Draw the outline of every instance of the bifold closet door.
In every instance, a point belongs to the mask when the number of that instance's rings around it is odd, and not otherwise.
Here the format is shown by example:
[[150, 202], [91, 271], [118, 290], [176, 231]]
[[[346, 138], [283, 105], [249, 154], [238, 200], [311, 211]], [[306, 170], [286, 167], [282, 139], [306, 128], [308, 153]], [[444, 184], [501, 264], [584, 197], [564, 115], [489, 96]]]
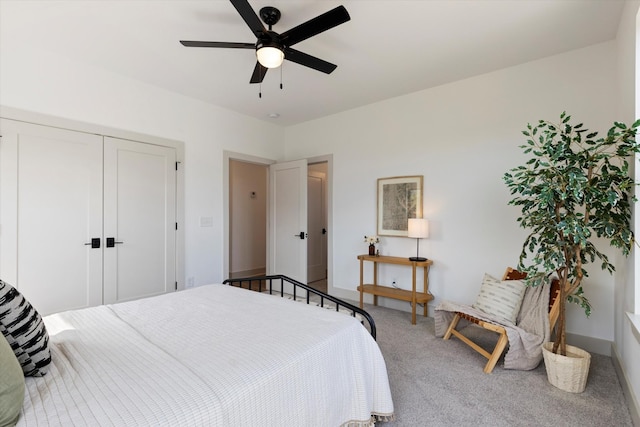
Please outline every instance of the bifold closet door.
[[176, 256], [176, 152], [173, 148], [134, 142], [105, 136], [104, 141], [104, 304], [112, 303], [174, 291], [176, 286], [175, 260]]
[[[0, 278], [17, 287], [42, 315], [65, 310], [102, 304], [102, 136], [0, 119], [0, 263]], [[91, 247], [91, 239], [99, 239], [100, 247]]]

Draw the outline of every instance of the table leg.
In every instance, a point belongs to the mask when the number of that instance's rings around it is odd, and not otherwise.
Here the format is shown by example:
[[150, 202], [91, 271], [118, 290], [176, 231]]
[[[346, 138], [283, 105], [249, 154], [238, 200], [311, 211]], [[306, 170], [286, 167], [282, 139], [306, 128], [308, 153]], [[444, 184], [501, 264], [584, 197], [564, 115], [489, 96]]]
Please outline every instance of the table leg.
[[[373, 282], [374, 286], [377, 286], [378, 284], [378, 263], [374, 261], [373, 263], [374, 267], [374, 277]], [[377, 294], [374, 294], [373, 303], [374, 301], [374, 306], [377, 306], [378, 304], [378, 298]]]
[[364, 287], [363, 276], [363, 260], [360, 260], [360, 307], [362, 310], [363, 306], [363, 291]]
[[[425, 295], [429, 295], [429, 281], [428, 277], [429, 273], [429, 267], [428, 265], [424, 267], [424, 273], [423, 271], [424, 276], [423, 281], [423, 288]], [[425, 302], [424, 305], [424, 317], [428, 317], [428, 309], [427, 302]]]
[[415, 325], [416, 323], [416, 264], [414, 261], [412, 264], [412, 302], [411, 300], [412, 308], [412, 324]]

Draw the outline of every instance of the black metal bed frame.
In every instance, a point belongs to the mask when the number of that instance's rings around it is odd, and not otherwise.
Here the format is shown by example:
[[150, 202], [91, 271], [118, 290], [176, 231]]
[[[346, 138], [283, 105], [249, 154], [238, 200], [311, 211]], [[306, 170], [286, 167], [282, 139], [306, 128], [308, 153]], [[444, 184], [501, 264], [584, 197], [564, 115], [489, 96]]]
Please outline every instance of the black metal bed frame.
[[[376, 337], [376, 327], [373, 318], [364, 310], [347, 302], [318, 290], [284, 275], [269, 275], [252, 277], [227, 279], [222, 283], [225, 284], [259, 292], [267, 292], [271, 295], [278, 294], [282, 297], [292, 295], [294, 300], [298, 301], [297, 294], [299, 289], [306, 291], [306, 305], [312, 302], [310, 298], [311, 293], [320, 297], [319, 307], [324, 307], [326, 300], [333, 302], [335, 305], [335, 311], [340, 311], [341, 307], [351, 312], [351, 317], [356, 317], [356, 314], [360, 314], [369, 325], [368, 329], [375, 341]], [[285, 282], [291, 284], [293, 289], [293, 294], [285, 293]], [[280, 284], [280, 289], [274, 289], [274, 281]]]

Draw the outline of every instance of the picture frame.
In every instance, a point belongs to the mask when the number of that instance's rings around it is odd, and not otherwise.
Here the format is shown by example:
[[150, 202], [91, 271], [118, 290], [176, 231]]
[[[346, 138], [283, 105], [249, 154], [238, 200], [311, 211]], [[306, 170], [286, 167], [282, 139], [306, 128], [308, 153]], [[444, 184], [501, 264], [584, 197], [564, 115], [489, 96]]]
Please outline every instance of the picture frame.
[[377, 179], [377, 235], [408, 237], [408, 218], [422, 218], [423, 192], [423, 175], [417, 176], [404, 176], [381, 178]]

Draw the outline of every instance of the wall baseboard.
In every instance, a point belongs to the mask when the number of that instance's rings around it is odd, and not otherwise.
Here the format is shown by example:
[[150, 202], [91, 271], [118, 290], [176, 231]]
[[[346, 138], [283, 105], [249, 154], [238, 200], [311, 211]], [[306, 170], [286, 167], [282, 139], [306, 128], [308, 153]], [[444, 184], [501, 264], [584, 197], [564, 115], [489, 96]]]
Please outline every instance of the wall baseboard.
[[616, 347], [613, 343], [611, 349], [613, 365], [622, 388], [629, 410], [633, 425], [636, 426], [640, 426], [640, 402], [636, 397], [631, 387], [627, 376], [621, 363], [621, 359]]
[[607, 356], [611, 356], [611, 350], [613, 342], [607, 340], [585, 336], [570, 333], [566, 333], [566, 339], [568, 344], [578, 347], [585, 350], [589, 352]]

